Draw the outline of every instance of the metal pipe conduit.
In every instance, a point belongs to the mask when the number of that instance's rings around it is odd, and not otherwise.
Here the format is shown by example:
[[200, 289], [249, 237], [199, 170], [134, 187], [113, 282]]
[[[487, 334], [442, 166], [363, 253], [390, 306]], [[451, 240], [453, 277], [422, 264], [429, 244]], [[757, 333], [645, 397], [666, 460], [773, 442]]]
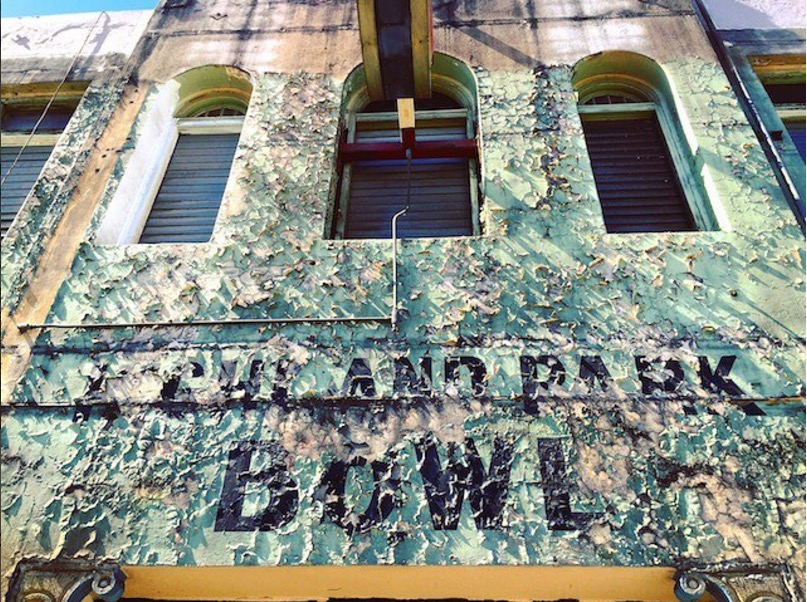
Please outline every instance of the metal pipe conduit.
[[410, 209], [408, 205], [405, 208], [394, 215], [392, 221], [392, 236], [393, 276], [392, 306], [391, 317], [391, 326], [394, 332], [397, 330], [398, 313], [398, 283], [397, 240], [397, 220]]
[[391, 316], [353, 316], [326, 318], [260, 318], [176, 321], [109, 322], [105, 323], [63, 323], [59, 322], [37, 323], [22, 323], [17, 328], [22, 332], [37, 329], [98, 329], [175, 327], [208, 326], [223, 326], [227, 325], [242, 326], [252, 325], [256, 326], [265, 325], [304, 324], [319, 324], [352, 322], [357, 323], [387, 323], [391, 322]]
[[407, 162], [407, 184], [405, 200], [405, 207], [394, 215], [391, 221], [392, 255], [392, 264], [393, 272], [392, 277], [393, 283], [392, 296], [391, 327], [393, 332], [397, 331], [398, 313], [398, 266], [397, 223], [398, 219], [406, 213], [410, 209], [411, 186], [411, 169], [412, 153], [411, 148], [407, 148], [405, 154]]
[[[38, 329], [97, 329], [190, 327], [199, 326], [256, 326], [306, 324], [359, 323], [373, 323], [390, 324], [393, 330], [397, 329], [398, 314], [397, 310], [398, 302], [398, 270], [397, 239], [397, 219], [409, 210], [408, 206], [394, 215], [391, 222], [392, 234], [392, 306], [390, 315], [331, 317], [325, 318], [247, 318], [208, 320], [120, 322], [88, 323], [70, 323], [56, 322], [34, 323], [23, 323], [18, 325], [18, 330], [22, 332]], [[409, 185], [407, 191], [407, 201], [409, 192]]]

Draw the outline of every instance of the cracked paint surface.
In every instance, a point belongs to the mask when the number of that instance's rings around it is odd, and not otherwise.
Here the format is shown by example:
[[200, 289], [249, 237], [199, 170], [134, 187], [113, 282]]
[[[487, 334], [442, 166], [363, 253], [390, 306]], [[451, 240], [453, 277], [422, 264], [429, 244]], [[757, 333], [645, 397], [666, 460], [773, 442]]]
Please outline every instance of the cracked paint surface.
[[[179, 328], [129, 331], [48, 330], [38, 338], [30, 369], [3, 412], [3, 570], [25, 556], [112, 557], [124, 564], [537, 564], [670, 565], [681, 561], [804, 564], [804, 415], [802, 401], [804, 364], [804, 253], [802, 236], [720, 69], [693, 57], [663, 63], [698, 146], [692, 165], [709, 176], [716, 204], [731, 224], [720, 231], [631, 235], [605, 234], [567, 65], [507, 71], [477, 67], [484, 237], [406, 241], [400, 245], [402, 320], [398, 333], [381, 324]], [[331, 199], [342, 82], [322, 74], [258, 74], [233, 167], [235, 182], [209, 245], [109, 246], [88, 239], [81, 247], [48, 319], [66, 322], [315, 317], [385, 314], [390, 310], [391, 269], [389, 241], [329, 240], [323, 236]], [[479, 529], [467, 501], [456, 530], [434, 530], [416, 446], [431, 436], [445, 465], [451, 445], [472, 439], [484, 467], [490, 467], [497, 438], [514, 449], [500, 529]], [[299, 504], [289, 520], [273, 530], [244, 532], [215, 530], [232, 448], [246, 441], [270, 441], [277, 454], [254, 453], [248, 471], [286, 474], [297, 486]], [[372, 462], [391, 458], [397, 484], [390, 513], [366, 532], [349, 533], [329, 516], [324, 476], [332, 463], [362, 457], [368, 465], [349, 469], [342, 499], [354, 524], [373, 496]], [[571, 512], [590, 517], [579, 530], [550, 530], [547, 507], [553, 476], [541, 472], [540, 441], [561, 441], [566, 473], [556, 486], [571, 496]], [[565, 386], [551, 385], [535, 410], [526, 413], [519, 356], [557, 355], [569, 372]], [[394, 399], [392, 361], [404, 356], [414, 363], [430, 353], [437, 361], [432, 399]], [[681, 360], [687, 381], [673, 394], [642, 395], [634, 356]], [[729, 378], [769, 415], [750, 416], [728, 397], [715, 395], [694, 374], [701, 355], [715, 371], [721, 356], [735, 356]], [[256, 357], [272, 367], [282, 359], [295, 367], [282, 403], [271, 396], [271, 378], [245, 399], [243, 384]], [[464, 368], [459, 387], [445, 381], [444, 359], [470, 355], [486, 365], [485, 395], [475, 395]], [[278, 501], [256, 481], [247, 479], [241, 492], [242, 516], [254, 516]], [[359, 399], [339, 403], [353, 359], [367, 360], [376, 389], [347, 389]], [[580, 376], [581, 357], [600, 356], [614, 382], [603, 390], [588, 386]], [[142, 111], [90, 229], [97, 228], [137, 138]]]
[[88, 87], [54, 149], [32, 194], [21, 209], [17, 222], [20, 226], [12, 229], [3, 241], [2, 252], [2, 306], [12, 308], [17, 305], [25, 286], [30, 280], [36, 267], [36, 258], [42, 255], [46, 239], [54, 233], [92, 148], [91, 140], [99, 135], [121, 93], [123, 82], [119, 81], [117, 69], [111, 68], [109, 74], [95, 81]]
[[[804, 437], [798, 424], [775, 418], [759, 418], [752, 428], [744, 414], [722, 404], [715, 415], [686, 418], [671, 416], [668, 404], [584, 401], [548, 406], [544, 416], [528, 417], [510, 408], [428, 403], [407, 409], [348, 410], [259, 408], [250, 410], [236, 407], [187, 411], [131, 406], [71, 423], [69, 413], [44, 413], [35, 409], [16, 409], [4, 430], [6, 441], [26, 441], [7, 450], [6, 463], [11, 477], [4, 500], [6, 520], [19, 520], [25, 553], [46, 549], [54, 554], [112, 556], [124, 564], [334, 564], [371, 563], [428, 564], [574, 564], [665, 565], [692, 557], [707, 562], [734, 560], [798, 562], [801, 533], [795, 516], [803, 510], [803, 469], [794, 471], [790, 463], [804, 465]], [[432, 433], [442, 446], [471, 436], [487, 466], [494, 436], [506, 437], [515, 447], [503, 529], [479, 531], [467, 506], [455, 531], [433, 530], [412, 443], [426, 432]], [[277, 530], [245, 533], [213, 531], [230, 443], [253, 440], [275, 440], [287, 451], [288, 473], [300, 487], [299, 507], [292, 520]], [[358, 456], [371, 460], [393, 456], [401, 485], [394, 494], [395, 508], [379, 527], [350, 538], [343, 528], [323, 518], [322, 475], [327, 462]], [[536, 437], [559, 438], [569, 446], [575, 479], [574, 510], [600, 513], [584, 532], [547, 530], [541, 481], [534, 476], [539, 459], [532, 443]], [[357, 470], [348, 483], [346, 503], [357, 512], [366, 507], [373, 487], [367, 473]], [[255, 514], [271, 502], [265, 489], [255, 484], [246, 492], [244, 514]], [[257, 473], [269, 459], [257, 456], [250, 468]], [[41, 520], [20, 521], [34, 514]]]

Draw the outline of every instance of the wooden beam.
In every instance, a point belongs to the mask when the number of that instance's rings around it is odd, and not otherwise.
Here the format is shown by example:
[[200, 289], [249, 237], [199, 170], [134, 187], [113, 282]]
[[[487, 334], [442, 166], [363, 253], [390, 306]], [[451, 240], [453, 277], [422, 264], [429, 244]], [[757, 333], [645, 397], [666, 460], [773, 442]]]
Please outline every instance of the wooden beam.
[[405, 149], [413, 149], [416, 141], [414, 99], [410, 98], [399, 99], [397, 100], [398, 116], [398, 125], [401, 135], [401, 141]]
[[[588, 602], [612, 600], [633, 600], [639, 602], [677, 602], [673, 591], [675, 569], [667, 567], [574, 566], [356, 566], [180, 566], [124, 566], [126, 597], [175, 601], [213, 600], [226, 601], [252, 600], [273, 601], [325, 601], [335, 597], [351, 599], [430, 600], [452, 599], [529, 601], [538, 598], [545, 600], [572, 599]], [[210, 534], [216, 544], [229, 542], [233, 534]]]
[[414, 128], [415, 126], [415, 118], [414, 101], [410, 98], [397, 99], [398, 119], [398, 123], [399, 129]]
[[374, 0], [358, 0], [358, 10], [363, 62], [368, 93], [370, 100], [380, 100], [384, 97], [378, 47], [378, 37], [375, 14]]
[[[466, 158], [473, 159], [477, 158], [477, 150], [476, 141], [471, 139], [415, 142], [412, 154], [412, 159], [425, 158]], [[340, 159], [344, 162], [349, 162], [363, 160], [381, 160], [406, 159], [404, 144], [395, 142], [385, 143], [344, 143], [340, 145]]]
[[430, 98], [432, 94], [431, 78], [433, 50], [433, 24], [431, 0], [410, 0], [411, 28], [411, 39], [415, 94], [416, 98]]
[[412, 29], [410, 7], [410, 0], [375, 0], [375, 7], [376, 27], [378, 38], [378, 49], [382, 80], [385, 98], [390, 100], [400, 98], [411, 98], [415, 96], [414, 89], [414, 75], [412, 57]]

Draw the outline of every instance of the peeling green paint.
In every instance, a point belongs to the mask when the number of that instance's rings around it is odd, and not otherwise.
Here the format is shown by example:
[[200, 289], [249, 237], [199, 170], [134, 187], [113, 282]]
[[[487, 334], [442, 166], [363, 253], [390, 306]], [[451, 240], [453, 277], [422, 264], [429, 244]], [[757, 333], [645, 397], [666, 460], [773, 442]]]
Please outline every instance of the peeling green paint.
[[[804, 394], [804, 241], [724, 77], [715, 65], [690, 56], [663, 63], [696, 141], [695, 173], [708, 172], [714, 202], [728, 218], [730, 228], [708, 232], [614, 235], [604, 229], [571, 82], [571, 64], [505, 71], [477, 67], [484, 235], [472, 238], [407, 240], [400, 243], [402, 320], [397, 333], [385, 325], [237, 326], [102, 330], [47, 330], [38, 338], [31, 364], [3, 418], [3, 526], [9, 566], [24, 556], [110, 556], [124, 564], [214, 565], [335, 564], [482, 564], [671, 565], [682, 561], [758, 563], [783, 562], [804, 566], [804, 405], [783, 400]], [[160, 87], [153, 83], [92, 224], [47, 320], [56, 322], [328, 317], [383, 314], [390, 311], [390, 241], [326, 240], [323, 234], [333, 192], [342, 82], [327, 75], [259, 73], [232, 170], [235, 183], [209, 245], [102, 245], [94, 238]], [[412, 444], [431, 433], [443, 444], [473, 437], [486, 466], [497, 435], [516, 446], [504, 530], [479, 530], [466, 509], [456, 532], [433, 530]], [[278, 441], [288, 454], [288, 470], [301, 489], [295, 518], [276, 531], [221, 533], [214, 528], [231, 446], [249, 440]], [[371, 460], [392, 454], [401, 476], [394, 510], [381, 527], [352, 538], [325, 516], [320, 482], [327, 462], [361, 456]], [[429, 353], [439, 362], [452, 355], [471, 355], [486, 363], [490, 395], [482, 400], [440, 381], [432, 400], [393, 400], [393, 357], [420, 358]], [[573, 511], [600, 514], [586, 529], [561, 533], [548, 530], [536, 438], [561, 439], [572, 475]], [[286, 403], [272, 402], [269, 381], [251, 400], [233, 395], [219, 378], [222, 361], [238, 361], [235, 383], [247, 381], [251, 360], [297, 365]], [[525, 415], [519, 356], [555, 354], [569, 369], [567, 386], [554, 388], [536, 414]], [[681, 360], [697, 416], [683, 414], [688, 398], [642, 395], [633, 356]], [[724, 355], [737, 356], [730, 377], [770, 415], [755, 418], [703, 387], [697, 376], [698, 356], [709, 357], [713, 369]], [[350, 362], [357, 357], [369, 361], [378, 389], [376, 397], [337, 407]], [[601, 357], [616, 384], [603, 392], [582, 387], [576, 370], [586, 355]], [[366, 504], [373, 486], [368, 472], [355, 473], [345, 494], [349, 507]], [[111, 92], [84, 105], [74, 133], [89, 135], [92, 111], [108, 111], [116, 96]], [[270, 503], [258, 487], [245, 493], [245, 515]], [[181, 380], [177, 399], [165, 400], [164, 387], [175, 376]], [[28, 260], [18, 245], [3, 250], [17, 266]]]
[[[799, 423], [776, 418], [760, 418], [751, 426], [743, 414], [724, 405], [716, 415], [686, 418], [670, 417], [669, 407], [659, 403], [580, 402], [553, 405], [545, 417], [532, 419], [512, 410], [441, 404], [405, 411], [336, 411], [324, 409], [216, 409], [176, 413], [168, 409], [122, 406], [120, 412], [71, 423], [69, 414], [19, 408], [9, 415], [5, 425], [7, 474], [19, 476], [4, 483], [5, 518], [25, 527], [19, 552], [24, 555], [50, 549], [50, 554], [112, 556], [124, 564], [345, 564], [362, 563], [437, 564], [576, 564], [665, 565], [693, 558], [706, 562], [796, 560], [801, 533], [785, 514], [772, 522], [771, 504], [797, 511], [803, 490], [804, 438]], [[488, 463], [494, 435], [512, 440], [518, 451], [511, 472], [505, 530], [477, 530], [467, 506], [457, 531], [433, 531], [412, 444], [427, 429], [445, 443], [471, 436]], [[290, 451], [290, 474], [300, 485], [300, 507], [293, 520], [278, 531], [242, 533], [212, 531], [230, 442], [275, 439]], [[323, 516], [324, 500], [319, 492], [324, 463], [358, 453], [370, 459], [393, 455], [402, 479], [394, 511], [381, 528], [353, 538]], [[549, 436], [567, 442], [575, 477], [574, 510], [605, 513], [585, 533], [547, 531], [542, 488], [533, 475], [538, 462], [532, 439]], [[363, 508], [373, 485], [361, 474], [349, 483], [348, 504]], [[246, 495], [245, 514], [255, 513], [268, 502], [259, 486]]]
[[21, 227], [13, 229], [3, 241], [1, 278], [2, 286], [2, 307], [12, 309], [19, 303], [22, 294], [32, 277], [47, 240], [52, 236], [75, 189], [76, 183], [85, 166], [93, 144], [100, 134], [121, 94], [123, 85], [120, 75], [120, 69], [114, 66], [122, 58], [113, 56], [108, 71], [89, 85], [80, 103], [54, 149], [41, 177], [21, 211], [18, 221]]

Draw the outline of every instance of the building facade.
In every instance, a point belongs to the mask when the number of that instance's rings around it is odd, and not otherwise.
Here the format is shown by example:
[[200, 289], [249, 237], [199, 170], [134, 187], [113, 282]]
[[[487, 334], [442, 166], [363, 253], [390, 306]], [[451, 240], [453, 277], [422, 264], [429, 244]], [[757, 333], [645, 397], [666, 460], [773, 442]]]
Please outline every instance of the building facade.
[[[487, 599], [510, 600], [804, 600], [805, 559], [805, 287], [803, 138], [799, 157], [798, 102], [777, 103], [778, 85], [804, 82], [804, 30], [737, 26], [712, 2], [713, 29], [690, 0], [511, 3], [503, 1], [433, 3], [431, 21], [418, 2], [386, 7], [361, 0], [244, 2], [163, 0], [154, 12], [6, 20], [3, 30], [2, 455], [2, 585], [7, 600], [155, 599], [165, 600]], [[414, 81], [414, 125], [405, 125], [406, 106], [392, 102]]]

